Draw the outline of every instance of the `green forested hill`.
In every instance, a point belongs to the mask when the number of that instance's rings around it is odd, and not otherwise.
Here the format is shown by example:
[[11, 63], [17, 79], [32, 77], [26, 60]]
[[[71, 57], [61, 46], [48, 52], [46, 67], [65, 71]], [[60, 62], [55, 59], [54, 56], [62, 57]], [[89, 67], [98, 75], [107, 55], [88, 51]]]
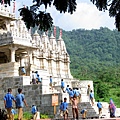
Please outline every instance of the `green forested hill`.
[[63, 38], [66, 44], [67, 50], [70, 55], [71, 61], [71, 69], [74, 74], [75, 74], [74, 71], [77, 72], [75, 71], [79, 69], [94, 71], [99, 71], [100, 68], [105, 67], [113, 67], [120, 65], [120, 32], [115, 31], [117, 30], [112, 31], [107, 28], [101, 28], [98, 30], [82, 30], [80, 29], [67, 32], [65, 30], [63, 33]]
[[97, 99], [99, 99], [103, 101], [109, 101], [109, 98], [113, 98], [118, 107], [120, 107], [120, 102], [119, 104], [120, 98], [120, 50], [120, 33], [116, 30], [112, 31], [107, 28], [102, 28], [98, 29], [88, 30], [81, 29], [70, 31], [63, 31], [63, 36], [61, 37], [65, 40], [67, 50], [70, 56], [71, 63], [70, 68], [71, 66], [71, 72], [74, 77], [79, 79], [82, 80], [90, 79], [94, 81], [95, 93], [96, 100]]

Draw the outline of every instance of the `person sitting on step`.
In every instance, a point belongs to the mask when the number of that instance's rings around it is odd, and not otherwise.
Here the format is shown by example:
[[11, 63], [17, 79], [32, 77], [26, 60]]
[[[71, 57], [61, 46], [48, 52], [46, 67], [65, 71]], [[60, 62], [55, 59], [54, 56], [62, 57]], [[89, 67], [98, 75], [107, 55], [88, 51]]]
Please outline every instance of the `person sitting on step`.
[[87, 115], [87, 110], [86, 109], [82, 109], [81, 113], [82, 115], [82, 119], [86, 119]]
[[34, 105], [32, 105], [31, 112], [33, 115], [33, 120], [37, 120], [37, 113], [38, 115], [37, 111], [37, 107]]

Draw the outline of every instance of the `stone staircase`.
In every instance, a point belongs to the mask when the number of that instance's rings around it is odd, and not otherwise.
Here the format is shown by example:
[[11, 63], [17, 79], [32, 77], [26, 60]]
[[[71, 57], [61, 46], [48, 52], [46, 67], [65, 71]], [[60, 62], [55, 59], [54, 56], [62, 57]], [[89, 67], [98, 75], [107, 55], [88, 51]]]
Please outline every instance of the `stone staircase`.
[[[79, 110], [79, 119], [82, 119], [82, 117], [81, 113], [80, 113], [82, 109], [86, 109], [87, 111], [87, 119], [90, 119], [99, 118], [99, 116], [89, 102], [82, 102], [78, 104]], [[69, 115], [69, 119], [73, 119], [72, 108], [71, 104], [69, 103], [68, 107]], [[57, 114], [55, 116], [54, 120], [61, 120], [64, 119], [60, 117], [59, 112], [57, 112]]]

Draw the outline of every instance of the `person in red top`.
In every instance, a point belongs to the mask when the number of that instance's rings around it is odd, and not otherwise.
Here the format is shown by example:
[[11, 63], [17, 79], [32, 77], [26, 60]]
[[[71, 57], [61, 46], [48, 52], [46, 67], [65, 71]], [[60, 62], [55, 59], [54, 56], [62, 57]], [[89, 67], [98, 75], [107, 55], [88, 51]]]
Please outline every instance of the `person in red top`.
[[75, 96], [73, 96], [72, 103], [72, 109], [73, 117], [74, 119], [78, 119], [78, 104], [77, 97]]

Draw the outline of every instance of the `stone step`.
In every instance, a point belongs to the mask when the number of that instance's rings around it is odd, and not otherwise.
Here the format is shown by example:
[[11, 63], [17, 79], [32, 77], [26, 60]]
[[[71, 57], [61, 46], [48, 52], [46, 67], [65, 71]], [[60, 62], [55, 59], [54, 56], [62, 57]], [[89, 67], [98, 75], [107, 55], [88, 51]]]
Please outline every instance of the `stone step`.
[[[79, 112], [78, 110], [79, 114], [79, 119], [83, 118], [82, 117], [81, 113], [80, 113], [82, 109], [86, 109], [87, 111], [87, 118], [89, 119], [93, 118], [91, 119], [95, 118], [99, 118], [98, 114], [96, 112], [89, 102], [83, 102], [85, 103], [82, 102], [78, 104], [78, 106]], [[68, 112], [69, 112], [68, 116], [69, 118], [73, 118], [72, 109], [72, 108], [71, 104], [68, 104]], [[60, 118], [59, 113], [56, 113], [58, 114], [54, 117], [56, 118]]]

